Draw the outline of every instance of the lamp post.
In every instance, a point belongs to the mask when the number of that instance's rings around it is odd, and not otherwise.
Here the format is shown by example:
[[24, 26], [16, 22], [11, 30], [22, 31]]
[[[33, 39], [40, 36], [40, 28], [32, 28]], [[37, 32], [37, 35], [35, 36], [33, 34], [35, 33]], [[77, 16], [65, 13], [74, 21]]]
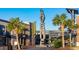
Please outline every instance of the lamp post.
[[77, 10], [73, 8], [66, 8], [67, 12], [71, 14], [71, 19], [74, 20], [74, 24], [75, 22], [75, 14], [78, 14], [78, 10]]
[[[73, 8], [67, 8], [66, 10], [67, 10], [68, 13], [71, 14], [71, 18], [73, 22], [72, 24], [74, 25], [75, 24], [75, 15], [78, 14], [78, 10], [75, 9]], [[74, 35], [75, 33], [74, 29], [71, 30], [71, 33]], [[72, 35], [70, 35], [70, 45], [71, 45], [71, 42], [72, 40], [71, 40], [71, 37]], [[75, 42], [75, 39], [73, 38], [73, 46]], [[74, 36], [73, 37], [74, 37]]]

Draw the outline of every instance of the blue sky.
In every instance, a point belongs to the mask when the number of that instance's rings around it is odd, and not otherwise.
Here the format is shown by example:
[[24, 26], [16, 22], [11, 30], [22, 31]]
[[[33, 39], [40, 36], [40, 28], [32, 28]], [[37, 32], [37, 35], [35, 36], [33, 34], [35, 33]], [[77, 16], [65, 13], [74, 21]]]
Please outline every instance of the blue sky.
[[[8, 20], [12, 17], [15, 17], [13, 18], [18, 17], [23, 21], [26, 22], [32, 22], [36, 21], [36, 29], [39, 30], [40, 28], [40, 8], [0, 8], [0, 19]], [[68, 14], [65, 8], [43, 8], [46, 20], [45, 18], [45, 29], [48, 30], [57, 30], [58, 28], [58, 26], [54, 26], [52, 23], [52, 19], [54, 18], [56, 14], [59, 14], [66, 13], [69, 19], [70, 15], [69, 12]]]

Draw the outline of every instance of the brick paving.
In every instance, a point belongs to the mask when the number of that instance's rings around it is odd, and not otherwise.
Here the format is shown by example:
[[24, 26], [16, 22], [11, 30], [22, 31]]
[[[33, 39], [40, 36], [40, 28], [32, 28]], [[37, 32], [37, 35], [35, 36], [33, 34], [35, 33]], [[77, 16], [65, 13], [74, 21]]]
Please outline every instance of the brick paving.
[[29, 47], [24, 49], [25, 50], [79, 50], [79, 47], [69, 47], [61, 48], [63, 47], [59, 48], [55, 48], [43, 47], [38, 46], [34, 47], [30, 47], [32, 46]]
[[[79, 50], [79, 47], [69, 47], [61, 48], [63, 47], [59, 48], [55, 48], [43, 47], [35, 46], [37, 47], [28, 46], [30, 47], [27, 47], [20, 50]], [[0, 50], [8, 50], [8, 47], [6, 46], [0, 46]]]
[[24, 49], [25, 50], [75, 50], [77, 49], [69, 48], [70, 47], [62, 48], [55, 48], [43, 47], [45, 48], [41, 47], [33, 47], [35, 48], [32, 47]]

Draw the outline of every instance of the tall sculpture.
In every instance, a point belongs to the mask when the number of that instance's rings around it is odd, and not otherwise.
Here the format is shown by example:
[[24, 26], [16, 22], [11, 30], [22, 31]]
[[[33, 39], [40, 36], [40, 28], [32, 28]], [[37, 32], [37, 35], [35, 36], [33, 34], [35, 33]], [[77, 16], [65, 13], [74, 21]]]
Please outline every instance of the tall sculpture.
[[45, 18], [44, 12], [41, 8], [40, 11], [40, 46], [44, 46], [45, 36], [45, 22], [44, 24]]

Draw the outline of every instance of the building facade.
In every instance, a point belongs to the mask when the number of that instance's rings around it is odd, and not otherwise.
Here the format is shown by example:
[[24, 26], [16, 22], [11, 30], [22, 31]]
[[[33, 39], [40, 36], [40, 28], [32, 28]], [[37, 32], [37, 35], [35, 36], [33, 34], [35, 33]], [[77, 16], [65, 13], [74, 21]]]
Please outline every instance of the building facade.
[[[35, 37], [35, 35], [36, 31], [35, 33], [36, 29], [36, 23], [35, 22], [33, 23], [27, 23], [29, 24], [25, 23], [26, 24], [26, 28], [24, 30], [20, 35], [19, 33], [19, 39], [20, 47], [21, 45], [26, 47], [27, 46], [35, 44], [34, 43]], [[0, 45], [7, 45], [5, 46], [11, 45], [11, 36], [12, 38], [11, 33], [6, 30], [6, 27], [9, 22], [9, 21], [4, 20], [0, 19]], [[7, 37], [9, 37], [9, 41], [8, 38]]]
[[[9, 37], [11, 37], [9, 36], [9, 32], [8, 31], [6, 31], [6, 26], [10, 22], [6, 21], [6, 20], [0, 19], [0, 44], [1, 46], [6, 46], [8, 42], [9, 43]], [[8, 38], [8, 39], [7, 39]], [[6, 39], [7, 39], [7, 40]]]
[[[76, 46], [79, 46], [79, 28], [77, 28], [77, 32], [76, 41]], [[76, 22], [79, 27], [79, 14], [76, 18]]]

